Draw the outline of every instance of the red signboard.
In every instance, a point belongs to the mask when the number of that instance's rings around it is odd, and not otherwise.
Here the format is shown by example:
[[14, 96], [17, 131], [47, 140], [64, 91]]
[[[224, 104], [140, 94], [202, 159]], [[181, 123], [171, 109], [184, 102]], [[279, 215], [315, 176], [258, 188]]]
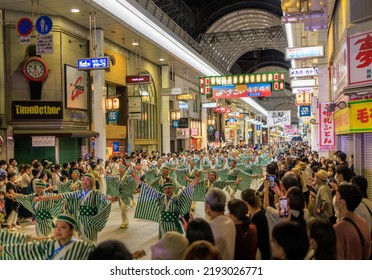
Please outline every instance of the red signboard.
[[213, 91], [213, 99], [226, 98], [238, 98], [247, 97], [247, 92], [246, 88], [242, 90], [242, 91], [235, 87], [235, 85], [232, 85], [228, 86], [218, 86], [212, 87]]
[[140, 75], [136, 75], [126, 76], [126, 85], [146, 84], [150, 84], [152, 82], [150, 74], [144, 74]]
[[223, 114], [230, 113], [232, 112], [232, 109], [222, 106], [217, 107], [213, 108], [215, 113], [216, 112]]

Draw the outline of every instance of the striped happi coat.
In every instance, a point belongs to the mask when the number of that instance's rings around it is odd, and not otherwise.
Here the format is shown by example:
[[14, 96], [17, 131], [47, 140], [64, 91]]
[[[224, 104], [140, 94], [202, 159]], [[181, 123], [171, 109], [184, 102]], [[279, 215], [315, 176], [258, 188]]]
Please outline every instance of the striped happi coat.
[[86, 260], [91, 252], [95, 249], [95, 245], [90, 242], [84, 241], [77, 241], [75, 240], [65, 246], [60, 250], [60, 244], [58, 240], [43, 240], [45, 241], [31, 243], [4, 245], [4, 252], [8, 255], [9, 259], [16, 260]]
[[97, 242], [98, 232], [102, 231], [106, 224], [111, 210], [111, 201], [107, 201], [107, 196], [97, 191], [91, 189], [87, 193], [83, 190], [72, 192], [64, 193], [60, 194], [62, 198], [66, 201], [67, 212], [74, 216], [78, 223], [79, 236], [85, 240], [89, 240], [95, 242]]
[[[107, 188], [107, 194], [120, 197], [119, 198], [119, 202], [120, 204], [124, 204], [129, 207], [130, 207], [132, 202], [134, 198], [134, 192], [137, 188], [137, 184], [133, 179], [131, 175], [130, 176], [131, 172], [126, 172], [124, 176], [120, 178], [120, 176], [119, 175], [111, 176], [106, 176]], [[139, 178], [141, 175], [137, 171]]]
[[[0, 246], [3, 246], [13, 244], [17, 244], [26, 243], [29, 236], [25, 234], [17, 232], [10, 232], [6, 230], [0, 230]], [[4, 252], [0, 253], [0, 260], [9, 260], [12, 258], [7, 253], [3, 251]]]
[[134, 216], [134, 218], [149, 220], [159, 223], [159, 240], [163, 235], [163, 234], [169, 231], [175, 231], [183, 233], [183, 230], [179, 218], [190, 211], [193, 189], [190, 185], [177, 195], [171, 198], [153, 188], [145, 183], [141, 182], [141, 190]]
[[81, 189], [81, 182], [80, 180], [72, 181], [74, 180], [70, 180], [64, 183], [59, 182], [61, 181], [57, 181], [58, 194], [59, 193], [63, 193], [73, 191], [75, 188], [80, 189]]
[[199, 183], [195, 185], [194, 190], [193, 200], [198, 201], [205, 201], [205, 196], [209, 189], [213, 187], [216, 187], [222, 189], [225, 187], [230, 186], [236, 184], [236, 182], [235, 181], [231, 181], [225, 180], [227, 181], [216, 180], [212, 182], [207, 178], [200, 180]]
[[[54, 227], [53, 218], [59, 216], [62, 210], [64, 204], [62, 200], [46, 200], [35, 202], [33, 200], [38, 194], [34, 193], [29, 195], [16, 197], [16, 200], [21, 203], [24, 207], [36, 216], [36, 234], [39, 236], [48, 236], [52, 232]], [[42, 194], [45, 196], [52, 196], [55, 194]]]

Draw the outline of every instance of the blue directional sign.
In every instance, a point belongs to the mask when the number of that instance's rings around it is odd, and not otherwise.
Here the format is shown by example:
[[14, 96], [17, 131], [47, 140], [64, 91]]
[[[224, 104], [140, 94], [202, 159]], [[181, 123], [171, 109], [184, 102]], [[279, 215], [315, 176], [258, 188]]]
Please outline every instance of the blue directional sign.
[[311, 106], [299, 106], [298, 109], [298, 113], [299, 117], [311, 117]]
[[172, 128], [179, 128], [179, 120], [172, 120]]
[[117, 122], [118, 118], [118, 111], [110, 111], [108, 112], [107, 113], [107, 121], [112, 122]]
[[52, 29], [53, 23], [51, 18], [47, 16], [41, 16], [37, 19], [36, 24], [36, 26], [35, 26], [39, 34], [40, 34], [44, 35], [49, 33]]
[[120, 143], [118, 142], [113, 142], [113, 152], [119, 152], [120, 150]]
[[100, 57], [96, 58], [90, 58], [78, 59], [77, 66], [78, 69], [81, 70], [90, 70], [101, 69], [105, 69], [110, 67], [110, 62], [109, 57]]

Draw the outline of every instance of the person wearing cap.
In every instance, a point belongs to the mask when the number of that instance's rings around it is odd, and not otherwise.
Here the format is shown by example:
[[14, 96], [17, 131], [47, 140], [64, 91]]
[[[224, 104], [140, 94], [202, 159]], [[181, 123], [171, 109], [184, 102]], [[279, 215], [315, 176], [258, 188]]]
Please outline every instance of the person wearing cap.
[[76, 169], [71, 172], [71, 180], [70, 180], [65, 183], [59, 182], [61, 181], [57, 182], [58, 189], [58, 193], [63, 193], [67, 192], [80, 190], [81, 188], [80, 172]]
[[74, 237], [74, 231], [77, 227], [77, 223], [74, 217], [65, 213], [58, 216], [54, 230], [55, 239], [47, 239], [37, 242], [29, 243], [7, 244], [3, 246], [0, 246], [0, 251], [3, 251], [9, 259], [16, 260], [86, 260], [91, 252], [95, 249], [95, 245], [89, 242], [77, 240]]
[[177, 180], [180, 185], [185, 186], [194, 179], [199, 172], [199, 171], [195, 166], [195, 161], [190, 159], [187, 160], [187, 165], [183, 168], [178, 167], [178, 168], [175, 169], [175, 171], [177, 175]]
[[82, 184], [82, 189], [72, 192], [61, 193], [53, 196], [45, 196], [34, 199], [37, 200], [53, 200], [64, 199], [67, 211], [67, 212], [74, 216], [78, 223], [79, 238], [85, 240], [97, 242], [98, 232], [102, 231], [106, 224], [111, 210], [111, 201], [116, 201], [117, 198], [105, 195], [93, 189], [94, 179], [89, 173], [83, 175]]
[[236, 184], [240, 181], [236, 180], [221, 180], [217, 179], [218, 176], [216, 171], [212, 170], [211, 169], [208, 173], [208, 178], [205, 178], [199, 181], [199, 182], [194, 188], [194, 192], [193, 199], [196, 201], [200, 201], [204, 202], [205, 200], [205, 196], [207, 192], [210, 188], [215, 187], [221, 189], [231, 185]]
[[166, 181], [171, 181], [174, 186], [176, 187], [175, 192], [178, 193], [182, 188], [182, 187], [178, 182], [178, 181], [173, 178], [169, 176], [169, 172], [170, 168], [166, 166], [163, 166], [161, 170], [161, 175], [156, 178], [147, 184], [150, 186], [156, 189], [162, 193], [163, 185]]
[[39, 199], [34, 199], [44, 196], [51, 196], [52, 194], [45, 193], [46, 185], [43, 181], [37, 181], [35, 187], [35, 193], [30, 194], [26, 195], [15, 194], [15, 199], [19, 202], [36, 217], [36, 222], [35, 227], [37, 236], [49, 236], [53, 230], [54, 226], [53, 222], [53, 218], [58, 216], [62, 211], [63, 205], [63, 201], [52, 201], [54, 200], [46, 201], [42, 201]]
[[145, 170], [145, 180], [146, 182], [150, 182], [157, 178], [157, 177], [161, 176], [161, 170], [163, 165], [163, 161], [160, 159], [159, 158], [156, 162], [156, 164], [151, 166], [149, 169]]
[[113, 180], [107, 176], [106, 177], [108, 184], [110, 190], [115, 189], [115, 191], [109, 191], [108, 194], [113, 195], [117, 195], [119, 201], [119, 205], [121, 209], [121, 223], [120, 228], [127, 229], [129, 225], [129, 219], [127, 213], [128, 209], [134, 204], [134, 193], [138, 185], [133, 179], [131, 175], [133, 172], [137, 173], [137, 177], [141, 177], [141, 165], [139, 164], [133, 167], [131, 166], [128, 168], [120, 164], [119, 171], [119, 176], [110, 176], [115, 178]]
[[328, 177], [328, 172], [323, 169], [319, 169], [319, 170], [315, 175], [315, 181], [317, 192], [316, 194], [312, 193], [312, 196], [315, 196], [314, 213], [314, 217], [323, 218], [321, 219], [329, 220], [333, 212], [332, 201], [332, 193], [331, 189], [328, 185], [327, 183]]
[[[221, 173], [227, 173], [227, 181], [234, 182], [232, 183], [226, 187], [226, 189], [229, 194], [231, 199], [235, 199], [235, 194], [238, 189], [238, 188], [242, 190], [250, 186], [252, 179], [252, 175], [249, 174], [235, 167], [237, 163], [233, 158], [230, 162], [230, 168], [222, 170], [223, 171], [218, 173], [223, 176]], [[242, 177], [246, 178], [244, 184], [240, 185], [238, 184], [242, 181]]]
[[180, 218], [190, 211], [192, 196], [194, 187], [199, 181], [200, 177], [198, 175], [190, 185], [177, 194], [175, 192], [175, 187], [172, 181], [170, 180], [165, 181], [163, 185], [163, 191], [161, 192], [147, 184], [145, 182], [141, 182], [136, 173], [132, 173], [132, 176], [136, 183], [140, 185], [141, 190], [134, 216], [134, 218], [149, 220], [159, 223], [159, 240], [166, 232], [175, 231], [182, 233], [184, 233], [180, 220]]

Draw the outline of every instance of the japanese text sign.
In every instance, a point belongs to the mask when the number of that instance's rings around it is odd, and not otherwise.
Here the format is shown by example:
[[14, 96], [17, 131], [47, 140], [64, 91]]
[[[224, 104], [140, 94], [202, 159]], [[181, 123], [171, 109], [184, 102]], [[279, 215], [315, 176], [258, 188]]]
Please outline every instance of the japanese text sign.
[[318, 67], [312, 67], [310, 68], [290, 68], [289, 70], [289, 74], [290, 78], [302, 77], [313, 76], [318, 76]]
[[372, 31], [360, 34], [348, 37], [348, 49], [349, 53], [348, 57], [349, 71], [349, 86], [360, 86], [370, 84], [372, 83]]
[[311, 117], [311, 106], [299, 106], [298, 109], [298, 116], [301, 117]]
[[349, 101], [349, 107], [341, 110], [336, 111], [335, 116], [335, 129], [337, 134], [353, 133], [357, 133], [372, 132], [372, 100], [370, 99], [369, 100]]
[[331, 104], [329, 103], [319, 103], [319, 137], [319, 150], [335, 150], [336, 148], [335, 132], [334, 119], [333, 117], [334, 113], [332, 112], [328, 112], [327, 108]]
[[291, 111], [268, 111], [267, 120], [267, 124], [271, 126], [280, 125], [291, 125]]

